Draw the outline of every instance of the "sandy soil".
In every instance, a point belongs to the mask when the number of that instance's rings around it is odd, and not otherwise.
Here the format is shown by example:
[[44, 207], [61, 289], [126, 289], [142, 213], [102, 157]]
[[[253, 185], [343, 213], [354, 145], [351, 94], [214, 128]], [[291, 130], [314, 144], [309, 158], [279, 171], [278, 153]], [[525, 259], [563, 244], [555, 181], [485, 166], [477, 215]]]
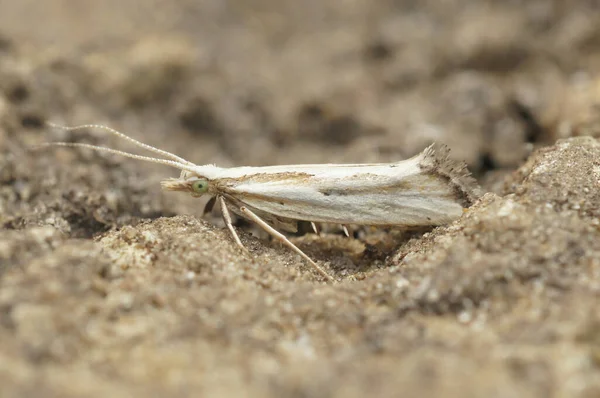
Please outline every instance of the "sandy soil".
[[[439, 1], [307, 0], [208, 0], [154, 1], [0, 0], [0, 397], [150, 396], [321, 397], [453, 396], [468, 397], [600, 397], [600, 144], [594, 137], [600, 135], [600, 9], [595, 1], [533, 0], [525, 2], [458, 0]], [[435, 140], [450, 145], [454, 158], [465, 160], [487, 193], [454, 224], [424, 231], [356, 229], [354, 238], [346, 239], [334, 225], [321, 237], [310, 234], [292, 236], [295, 243], [341, 281], [326, 284], [299, 257], [239, 219], [239, 233], [253, 255], [245, 255], [235, 246], [216, 212], [201, 218], [205, 200], [160, 191], [159, 180], [178, 174], [163, 167], [83, 151], [55, 150], [32, 153], [26, 148], [46, 141], [78, 141], [129, 149], [124, 143], [95, 131], [71, 133], [44, 128], [45, 120], [67, 124], [103, 123], [198, 163], [216, 163], [223, 166], [297, 163], [391, 161], [410, 157]]]

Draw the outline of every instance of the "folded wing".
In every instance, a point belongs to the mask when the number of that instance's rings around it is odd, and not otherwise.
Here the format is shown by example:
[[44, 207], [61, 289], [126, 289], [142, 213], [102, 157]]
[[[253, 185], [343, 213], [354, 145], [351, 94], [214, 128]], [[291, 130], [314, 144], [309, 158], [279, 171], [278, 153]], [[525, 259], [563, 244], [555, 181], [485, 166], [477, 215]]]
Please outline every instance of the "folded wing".
[[464, 208], [470, 206], [479, 194], [478, 188], [463, 164], [449, 159], [447, 147], [431, 146], [419, 155], [407, 160], [391, 164], [282, 166], [250, 169], [244, 174], [237, 170], [238, 175], [224, 176], [220, 181], [222, 192], [239, 204], [244, 204], [265, 213], [269, 213], [281, 218], [332, 223], [346, 223], [377, 226], [392, 225], [413, 226], [446, 224], [461, 216]]

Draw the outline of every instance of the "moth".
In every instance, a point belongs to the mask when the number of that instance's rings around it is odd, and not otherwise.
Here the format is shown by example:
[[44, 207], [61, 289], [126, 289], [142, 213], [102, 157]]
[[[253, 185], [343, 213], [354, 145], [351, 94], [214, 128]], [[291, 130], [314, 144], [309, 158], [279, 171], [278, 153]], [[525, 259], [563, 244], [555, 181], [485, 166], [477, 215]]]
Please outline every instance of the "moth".
[[144, 156], [109, 148], [83, 143], [55, 142], [40, 145], [85, 148], [178, 168], [181, 172], [179, 177], [161, 181], [163, 190], [185, 192], [194, 197], [211, 196], [204, 209], [204, 214], [211, 211], [215, 203], [219, 204], [223, 219], [235, 242], [242, 250], [247, 251], [233, 226], [231, 213], [252, 221], [303, 258], [321, 275], [331, 282], [335, 279], [279, 231], [295, 232], [299, 220], [309, 221], [317, 233], [316, 223], [330, 223], [341, 224], [347, 234], [346, 224], [386, 227], [411, 227], [444, 225], [456, 219], [479, 197], [477, 184], [468, 171], [464, 163], [450, 160], [447, 146], [432, 144], [421, 153], [409, 159], [392, 163], [348, 164], [318, 164], [223, 168], [212, 164], [198, 165], [174, 154], [143, 143], [109, 127], [94, 124], [69, 127], [48, 124], [52, 127], [70, 131], [85, 129], [99, 129], [121, 138], [142, 149], [155, 153], [161, 157]]

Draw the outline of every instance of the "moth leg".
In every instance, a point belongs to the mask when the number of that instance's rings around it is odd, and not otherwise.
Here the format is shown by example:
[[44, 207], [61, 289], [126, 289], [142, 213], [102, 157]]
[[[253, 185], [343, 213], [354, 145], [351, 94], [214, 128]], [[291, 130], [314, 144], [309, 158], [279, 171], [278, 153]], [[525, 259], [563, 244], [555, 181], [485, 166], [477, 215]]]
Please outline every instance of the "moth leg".
[[284, 244], [294, 251], [310, 263], [313, 268], [328, 280], [333, 282], [336, 280], [331, 276], [295, 245], [290, 241], [282, 234], [276, 230], [249, 209], [245, 207], [241, 207], [240, 211], [257, 224], [267, 232], [275, 238], [279, 240]]
[[207, 215], [206, 214], [211, 212], [213, 208], [216, 201], [216, 197], [214, 196], [210, 198], [208, 202], [207, 202], [203, 211], [203, 215]]
[[313, 230], [316, 235], [320, 235], [320, 232], [317, 226], [314, 222], [310, 222], [311, 226]]
[[342, 227], [343, 231], [346, 236], [346, 237], [350, 237], [350, 234], [348, 229], [346, 225], [342, 225]]
[[236, 243], [243, 251], [248, 252], [248, 250], [242, 243], [238, 235], [233, 226], [231, 216], [227, 207], [225, 201], [222, 196], [219, 196], [218, 199], [220, 205], [223, 218], [225, 224], [231, 233]]

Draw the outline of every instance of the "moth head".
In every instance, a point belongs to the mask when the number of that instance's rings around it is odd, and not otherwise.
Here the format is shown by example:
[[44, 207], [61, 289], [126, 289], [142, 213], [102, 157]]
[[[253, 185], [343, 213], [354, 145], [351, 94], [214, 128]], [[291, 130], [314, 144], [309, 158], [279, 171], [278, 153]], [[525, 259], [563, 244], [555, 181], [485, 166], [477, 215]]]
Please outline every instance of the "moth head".
[[211, 188], [209, 180], [205, 177], [192, 174], [184, 171], [180, 177], [181, 178], [173, 178], [161, 181], [162, 190], [173, 191], [178, 191], [189, 192], [194, 197], [199, 197], [210, 192], [210, 188]]

